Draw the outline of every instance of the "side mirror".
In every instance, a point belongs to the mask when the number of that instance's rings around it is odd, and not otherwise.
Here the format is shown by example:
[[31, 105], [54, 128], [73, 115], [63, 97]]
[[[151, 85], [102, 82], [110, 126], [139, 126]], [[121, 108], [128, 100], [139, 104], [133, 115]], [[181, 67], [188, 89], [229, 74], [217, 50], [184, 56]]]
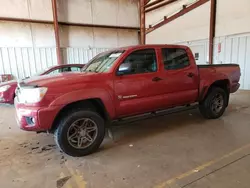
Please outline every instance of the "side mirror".
[[127, 73], [131, 72], [132, 66], [132, 64], [130, 63], [124, 63], [120, 65], [118, 70], [117, 75], [123, 75]]

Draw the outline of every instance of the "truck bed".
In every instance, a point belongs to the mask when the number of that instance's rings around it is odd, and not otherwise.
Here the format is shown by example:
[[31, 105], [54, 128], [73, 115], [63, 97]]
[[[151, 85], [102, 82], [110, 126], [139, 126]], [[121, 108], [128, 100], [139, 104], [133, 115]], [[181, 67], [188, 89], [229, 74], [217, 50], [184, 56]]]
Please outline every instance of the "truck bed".
[[216, 65], [197, 65], [198, 69], [200, 73], [200, 78], [201, 82], [204, 81], [208, 80], [212, 78], [217, 79], [221, 79], [217, 76], [221, 75], [222, 79], [223, 77], [230, 80], [230, 92], [233, 93], [237, 91], [240, 86], [240, 84], [239, 83], [241, 74], [239, 65], [237, 64], [218, 64]]

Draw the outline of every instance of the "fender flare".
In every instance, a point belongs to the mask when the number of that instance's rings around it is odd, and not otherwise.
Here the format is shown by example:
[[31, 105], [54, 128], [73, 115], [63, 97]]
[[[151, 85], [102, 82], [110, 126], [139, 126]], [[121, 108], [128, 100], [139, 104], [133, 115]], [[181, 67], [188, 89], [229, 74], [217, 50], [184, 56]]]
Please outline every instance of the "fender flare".
[[92, 89], [83, 89], [70, 92], [62, 95], [54, 100], [50, 105], [51, 106], [62, 106], [62, 108], [72, 103], [79, 101], [87, 100], [92, 99], [100, 99], [102, 102], [107, 112], [111, 118], [114, 117], [115, 117], [115, 112], [114, 103], [110, 94], [107, 90], [103, 89], [96, 88]]
[[224, 75], [221, 77], [219, 78], [221, 79], [215, 79], [211, 82], [206, 82], [208, 81], [200, 83], [200, 88], [199, 99], [200, 103], [206, 96], [209, 91], [210, 88], [214, 85], [216, 85], [216, 82], [227, 81], [228, 83], [229, 84], [230, 84], [230, 80]]

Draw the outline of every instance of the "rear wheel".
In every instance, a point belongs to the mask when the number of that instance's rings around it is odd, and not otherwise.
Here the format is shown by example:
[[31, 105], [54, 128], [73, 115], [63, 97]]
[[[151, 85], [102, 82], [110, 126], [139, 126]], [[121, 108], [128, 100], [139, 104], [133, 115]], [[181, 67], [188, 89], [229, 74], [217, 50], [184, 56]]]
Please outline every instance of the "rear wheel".
[[97, 113], [93, 111], [89, 110], [77, 110], [72, 112], [68, 113], [60, 122], [55, 132], [54, 133], [54, 137], [57, 144], [60, 149], [67, 154], [71, 156], [84, 156], [90, 154], [94, 152], [98, 149], [104, 138], [105, 132], [104, 121], [102, 117]]
[[199, 109], [201, 113], [205, 118], [210, 119], [214, 119], [218, 118], [222, 116], [226, 108], [227, 104], [227, 95], [226, 91], [222, 89], [217, 87], [213, 87], [209, 92], [208, 94], [202, 102], [200, 102]]

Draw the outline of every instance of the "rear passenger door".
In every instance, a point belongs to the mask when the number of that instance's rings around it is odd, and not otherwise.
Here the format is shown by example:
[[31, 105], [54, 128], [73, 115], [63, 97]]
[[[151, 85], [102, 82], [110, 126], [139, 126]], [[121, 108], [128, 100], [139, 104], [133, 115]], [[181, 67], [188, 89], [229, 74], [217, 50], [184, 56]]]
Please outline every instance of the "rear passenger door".
[[163, 67], [161, 72], [162, 78], [161, 82], [164, 89], [163, 95], [165, 99], [163, 103], [165, 107], [188, 104], [197, 101], [198, 91], [198, 86], [199, 82], [198, 71], [196, 66], [194, 62], [191, 62], [192, 58], [191, 54], [187, 53], [186, 49], [182, 48], [162, 48], [161, 51]]

